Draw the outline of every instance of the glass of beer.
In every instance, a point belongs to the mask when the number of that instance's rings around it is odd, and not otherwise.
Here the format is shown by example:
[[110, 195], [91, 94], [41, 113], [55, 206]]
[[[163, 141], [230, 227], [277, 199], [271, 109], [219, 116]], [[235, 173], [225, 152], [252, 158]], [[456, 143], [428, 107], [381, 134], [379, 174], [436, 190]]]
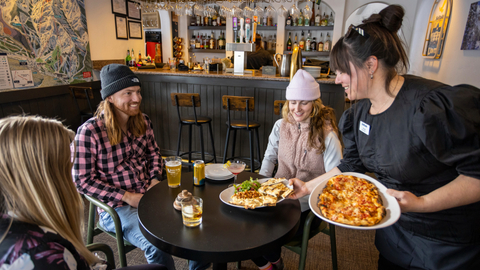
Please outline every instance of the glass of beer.
[[199, 225], [202, 223], [203, 205], [203, 201], [201, 198], [194, 196], [183, 199], [181, 204], [182, 206], [182, 212], [183, 222], [185, 226], [190, 227], [194, 227]]
[[181, 157], [177, 156], [171, 156], [166, 158], [166, 163], [165, 165], [167, 173], [168, 186], [171, 188], [175, 188], [180, 186], [181, 180], [181, 174], [182, 164]]

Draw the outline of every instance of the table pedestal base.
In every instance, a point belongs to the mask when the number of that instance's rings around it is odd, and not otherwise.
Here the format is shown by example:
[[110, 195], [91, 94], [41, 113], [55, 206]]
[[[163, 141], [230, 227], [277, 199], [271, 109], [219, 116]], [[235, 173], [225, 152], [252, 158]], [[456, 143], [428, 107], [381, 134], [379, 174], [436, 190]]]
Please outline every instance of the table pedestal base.
[[213, 265], [212, 269], [215, 270], [227, 270], [227, 263], [213, 263]]

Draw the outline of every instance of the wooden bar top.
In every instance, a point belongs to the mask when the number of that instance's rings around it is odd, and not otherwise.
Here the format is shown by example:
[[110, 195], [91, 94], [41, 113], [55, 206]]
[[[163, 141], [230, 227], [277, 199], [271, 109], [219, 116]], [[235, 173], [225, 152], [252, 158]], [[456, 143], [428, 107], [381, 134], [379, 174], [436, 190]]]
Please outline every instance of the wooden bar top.
[[[280, 77], [278, 74], [275, 76], [262, 75], [261, 71], [254, 70], [252, 74], [236, 75], [232, 73], [227, 73], [220, 71], [211, 71], [207, 72], [203, 71], [172, 71], [168, 69], [154, 68], [156, 69], [142, 69], [134, 70], [134, 73], [138, 74], [159, 75], [179, 76], [196, 77], [223, 78], [221, 79], [240, 79], [251, 80], [274, 81], [289, 81], [289, 77]], [[320, 78], [315, 81], [322, 84], [335, 84], [335, 78]]]

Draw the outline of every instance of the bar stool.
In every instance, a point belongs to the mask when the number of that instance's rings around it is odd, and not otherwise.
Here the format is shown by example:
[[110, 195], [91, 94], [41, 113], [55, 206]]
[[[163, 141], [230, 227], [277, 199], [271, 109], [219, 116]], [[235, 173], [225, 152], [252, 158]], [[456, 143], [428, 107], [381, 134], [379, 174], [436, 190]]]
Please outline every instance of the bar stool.
[[280, 115], [282, 114], [282, 110], [284, 105], [286, 101], [287, 100], [275, 100], [274, 103], [274, 114], [276, 115]]
[[[172, 105], [176, 106], [179, 122], [179, 131], [178, 136], [177, 151], [176, 156], [182, 156], [188, 154], [188, 162], [190, 166], [192, 163], [192, 153], [201, 153], [202, 159], [206, 163], [213, 162], [211, 161], [217, 162], [216, 157], [213, 135], [211, 124], [212, 118], [204, 116], [200, 116], [196, 114], [196, 107], [201, 107], [200, 96], [198, 93], [171, 93], [171, 97]], [[211, 140], [213, 151], [213, 157], [210, 161], [205, 160], [205, 154], [203, 138], [203, 129], [201, 125], [208, 124]], [[180, 153], [180, 145], [182, 128], [185, 125], [189, 126], [189, 145], [188, 152]], [[201, 151], [192, 151], [192, 126], [199, 126], [200, 132], [200, 139]], [[180, 107], [193, 107], [193, 116], [191, 115], [184, 117], [181, 116], [180, 111]]]
[[[223, 108], [228, 111], [228, 119], [226, 123], [228, 127], [227, 132], [224, 152], [223, 163], [231, 159], [235, 159], [235, 148], [236, 136], [237, 130], [247, 130], [249, 134], [249, 144], [250, 158], [244, 158], [250, 160], [250, 171], [256, 171], [255, 162], [253, 145], [254, 141], [253, 136], [253, 132], [255, 132], [256, 138], [257, 148], [258, 162], [260, 165], [260, 150], [258, 128], [260, 127], [260, 123], [253, 121], [249, 119], [249, 112], [254, 110], [254, 97], [239, 96], [235, 96], [223, 95], [222, 100]], [[245, 120], [232, 120], [230, 114], [231, 111], [245, 111]], [[227, 159], [227, 153], [229, 141], [230, 131], [233, 131], [233, 144], [232, 148], [231, 157]]]
[[[94, 110], [91, 102], [93, 101], [94, 97], [93, 92], [91, 87], [79, 86], [69, 86], [69, 90], [70, 90], [75, 102], [77, 109], [80, 114], [82, 125], [85, 121], [85, 117], [88, 121], [89, 118], [93, 117], [94, 113]], [[85, 100], [88, 105], [88, 109], [81, 109], [79, 104], [79, 100]]]

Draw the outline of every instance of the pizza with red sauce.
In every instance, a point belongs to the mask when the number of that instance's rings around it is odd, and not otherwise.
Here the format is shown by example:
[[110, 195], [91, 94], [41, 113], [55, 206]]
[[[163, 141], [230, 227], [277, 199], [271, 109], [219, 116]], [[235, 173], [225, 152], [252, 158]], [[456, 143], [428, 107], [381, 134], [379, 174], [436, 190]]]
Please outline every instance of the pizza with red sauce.
[[326, 218], [339, 223], [357, 226], [371, 226], [380, 222], [386, 216], [386, 211], [381, 199], [378, 188], [373, 184], [365, 179], [349, 175], [338, 175], [329, 179], [327, 183], [319, 197], [318, 207]]

